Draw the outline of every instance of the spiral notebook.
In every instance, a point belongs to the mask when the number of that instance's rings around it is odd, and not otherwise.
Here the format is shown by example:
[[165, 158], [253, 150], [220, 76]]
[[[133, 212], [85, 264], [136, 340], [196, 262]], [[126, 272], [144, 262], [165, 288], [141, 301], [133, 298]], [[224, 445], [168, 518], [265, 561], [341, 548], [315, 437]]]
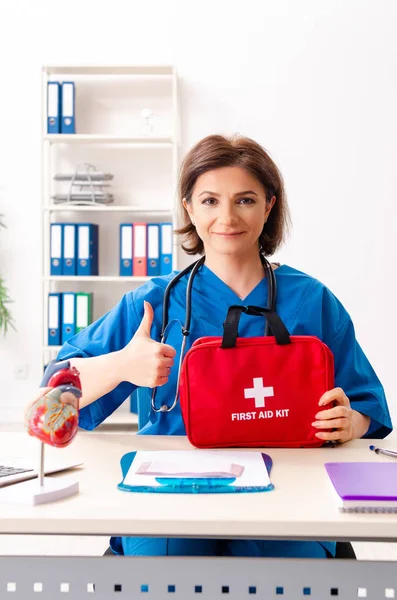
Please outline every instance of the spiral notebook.
[[397, 462], [331, 462], [324, 465], [331, 482], [336, 492], [339, 508], [345, 512], [386, 512], [397, 513]]

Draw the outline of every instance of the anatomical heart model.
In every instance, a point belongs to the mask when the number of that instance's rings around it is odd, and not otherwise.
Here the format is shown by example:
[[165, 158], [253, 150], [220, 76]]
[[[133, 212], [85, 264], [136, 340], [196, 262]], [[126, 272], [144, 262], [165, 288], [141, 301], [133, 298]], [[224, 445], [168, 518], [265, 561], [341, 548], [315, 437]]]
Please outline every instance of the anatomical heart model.
[[45, 443], [55, 447], [64, 447], [70, 444], [77, 432], [78, 427], [79, 401], [81, 395], [81, 386], [78, 371], [73, 367], [59, 370], [50, 376], [44, 384], [53, 388], [33, 403], [27, 410], [25, 416], [25, 423], [28, 433]]

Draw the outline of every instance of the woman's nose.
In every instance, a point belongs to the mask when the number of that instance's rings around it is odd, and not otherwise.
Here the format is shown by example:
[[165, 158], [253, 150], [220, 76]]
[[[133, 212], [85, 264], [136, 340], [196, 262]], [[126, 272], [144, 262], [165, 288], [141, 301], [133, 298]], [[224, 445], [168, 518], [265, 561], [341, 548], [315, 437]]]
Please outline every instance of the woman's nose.
[[237, 216], [234, 211], [233, 208], [224, 208], [220, 210], [218, 217], [218, 221], [225, 224], [233, 223], [237, 220]]

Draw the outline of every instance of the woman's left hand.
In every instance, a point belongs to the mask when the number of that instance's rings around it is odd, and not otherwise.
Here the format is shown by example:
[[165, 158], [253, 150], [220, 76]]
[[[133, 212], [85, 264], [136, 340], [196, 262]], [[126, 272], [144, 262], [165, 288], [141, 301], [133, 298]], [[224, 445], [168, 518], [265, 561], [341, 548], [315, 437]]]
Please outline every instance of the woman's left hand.
[[317, 429], [332, 429], [335, 431], [320, 431], [314, 435], [319, 438], [326, 441], [330, 440], [342, 443], [360, 437], [365, 434], [368, 429], [370, 422], [370, 418], [352, 409], [349, 400], [342, 388], [335, 388], [324, 393], [319, 402], [319, 407], [333, 402], [337, 405], [329, 409], [318, 412], [315, 416], [315, 420], [311, 425]]

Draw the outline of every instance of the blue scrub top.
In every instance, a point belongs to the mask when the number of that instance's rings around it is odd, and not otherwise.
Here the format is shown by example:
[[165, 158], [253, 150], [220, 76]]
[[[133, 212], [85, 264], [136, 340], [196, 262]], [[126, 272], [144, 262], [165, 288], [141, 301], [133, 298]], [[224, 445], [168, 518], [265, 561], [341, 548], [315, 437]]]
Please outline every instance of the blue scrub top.
[[[352, 408], [370, 417], [371, 423], [365, 438], [383, 438], [391, 432], [392, 426], [383, 387], [355, 337], [354, 327], [351, 318], [341, 303], [323, 283], [304, 273], [284, 264], [275, 270], [277, 285], [277, 296], [276, 309], [291, 335], [313, 335], [321, 339], [333, 351], [335, 362], [335, 386], [342, 388], [350, 400]], [[81, 357], [92, 357], [119, 350], [127, 345], [138, 328], [144, 313], [144, 299], [153, 306], [154, 317], [151, 333], [153, 339], [160, 340], [163, 295], [167, 284], [177, 274], [174, 272], [166, 276], [156, 277], [133, 291], [127, 293], [111, 311], [73, 337], [63, 345], [58, 355], [59, 360]], [[267, 306], [267, 277], [263, 278], [247, 297], [242, 300], [204, 264], [196, 273], [192, 291], [192, 314], [191, 327], [186, 346], [186, 352], [196, 339], [203, 336], [222, 336], [224, 322], [228, 307], [233, 304]], [[156, 404], [172, 404], [175, 394], [178, 365], [182, 341], [181, 326], [185, 321], [186, 289], [189, 273], [175, 285], [170, 294], [169, 315], [166, 343], [174, 347], [177, 352], [168, 382], [157, 389]], [[84, 408], [80, 410], [79, 424], [81, 428], [92, 430], [117, 409], [137, 387], [127, 382], [122, 382], [115, 389]], [[140, 434], [161, 435], [186, 435], [180, 409], [178, 404], [171, 413], [151, 413], [149, 422], [141, 429]], [[264, 335], [264, 319], [242, 314], [239, 327], [239, 334], [242, 338]]]

